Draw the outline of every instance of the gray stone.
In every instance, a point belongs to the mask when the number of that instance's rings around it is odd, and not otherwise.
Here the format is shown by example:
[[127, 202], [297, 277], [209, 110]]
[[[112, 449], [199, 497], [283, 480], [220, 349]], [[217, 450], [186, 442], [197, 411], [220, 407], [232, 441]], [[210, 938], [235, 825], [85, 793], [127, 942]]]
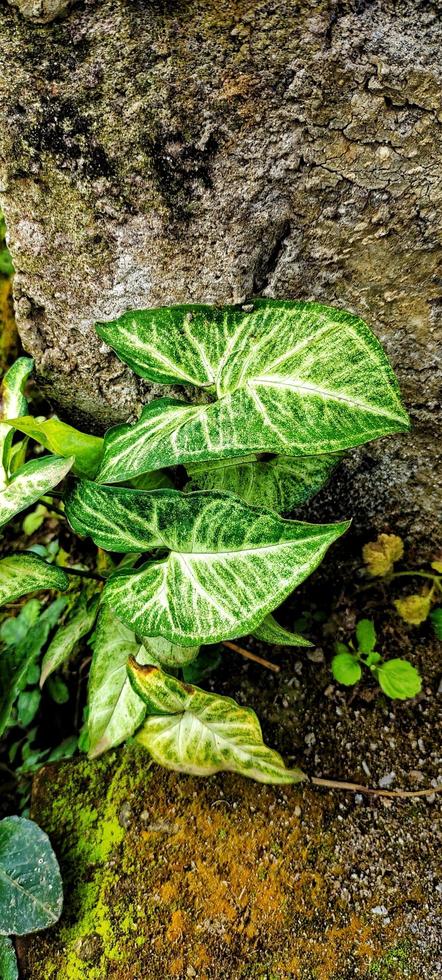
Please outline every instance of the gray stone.
[[330, 495], [330, 510], [356, 515], [356, 528], [395, 529], [434, 544], [441, 499], [438, 446], [442, 285], [440, 237], [441, 221], [442, 24], [434, 9], [409, 0], [369, 2], [258, 0], [233, 4], [227, 0], [145, 3], [140, 0], [86, 0], [49, 25], [34, 25], [15, 8], [3, 6], [0, 12], [0, 46], [8, 54], [1, 71], [1, 193], [16, 270], [15, 294], [19, 327], [25, 348], [34, 355], [47, 393], [68, 418], [99, 428], [130, 417], [149, 394], [94, 335], [94, 320], [115, 317], [128, 308], [187, 301], [244, 302], [255, 294], [319, 300], [362, 314], [384, 344], [398, 374], [414, 427], [412, 435], [388, 440], [350, 455]]

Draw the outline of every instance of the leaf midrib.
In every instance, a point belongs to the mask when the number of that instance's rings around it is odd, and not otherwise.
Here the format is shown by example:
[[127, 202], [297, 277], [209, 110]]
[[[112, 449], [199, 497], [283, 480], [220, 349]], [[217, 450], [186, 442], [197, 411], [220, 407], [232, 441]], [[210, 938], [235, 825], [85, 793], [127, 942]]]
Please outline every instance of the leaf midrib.
[[7, 884], [11, 885], [20, 892], [21, 892], [29, 898], [38, 906], [51, 916], [52, 920], [54, 923], [58, 921], [57, 916], [52, 912], [51, 908], [47, 906], [36, 896], [32, 892], [28, 891], [18, 882], [7, 874], [0, 865], [0, 876]]

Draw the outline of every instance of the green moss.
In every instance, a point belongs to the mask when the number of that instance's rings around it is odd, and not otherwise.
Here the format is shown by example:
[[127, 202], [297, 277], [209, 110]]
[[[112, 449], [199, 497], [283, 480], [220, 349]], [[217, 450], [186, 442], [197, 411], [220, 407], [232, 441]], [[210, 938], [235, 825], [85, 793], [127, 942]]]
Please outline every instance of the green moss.
[[409, 971], [410, 963], [411, 944], [405, 941], [396, 945], [389, 950], [382, 956], [371, 963], [369, 969], [369, 976], [378, 978], [376, 980], [393, 980], [395, 978], [411, 976]]

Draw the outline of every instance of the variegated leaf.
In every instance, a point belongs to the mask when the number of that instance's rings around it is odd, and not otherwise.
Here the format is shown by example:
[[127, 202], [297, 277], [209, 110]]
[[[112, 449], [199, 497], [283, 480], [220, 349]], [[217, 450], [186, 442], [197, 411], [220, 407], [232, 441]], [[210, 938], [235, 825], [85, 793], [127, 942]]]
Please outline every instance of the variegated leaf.
[[192, 647], [181, 647], [160, 636], [153, 637], [143, 637], [143, 642], [147, 651], [152, 654], [154, 663], [171, 668], [180, 668], [186, 666], [196, 659], [200, 650], [200, 645]]
[[313, 644], [301, 635], [289, 631], [280, 626], [273, 616], [269, 614], [258, 627], [253, 630], [253, 636], [271, 645], [311, 647]]
[[68, 577], [62, 569], [56, 566], [47, 564], [44, 560], [32, 554], [26, 553], [19, 553], [0, 560], [0, 606], [13, 601], [27, 593], [41, 590], [54, 589], [62, 591], [67, 590], [69, 583]]
[[133, 657], [141, 664], [155, 663], [154, 659], [139, 642], [134, 633], [121, 623], [109, 607], [101, 607], [95, 631], [90, 642], [93, 652], [88, 688], [88, 718], [89, 756], [93, 758], [118, 745], [133, 735], [143, 721], [146, 711], [144, 702], [134, 690], [129, 681], [127, 667], [129, 657]]
[[289, 513], [313, 496], [327, 481], [341, 458], [341, 454], [318, 456], [285, 457], [280, 455], [268, 460], [259, 459], [256, 455], [240, 460], [212, 460], [209, 466], [205, 463], [198, 463], [186, 468], [191, 481], [185, 490], [220, 490], [234, 493], [250, 504], [271, 509], [279, 513]]
[[39, 420], [31, 416], [24, 416], [11, 419], [10, 425], [39, 443], [55, 455], [74, 458], [73, 472], [81, 478], [93, 478], [98, 470], [103, 448], [103, 439], [99, 437], [82, 432], [56, 418]]
[[42, 662], [40, 680], [40, 687], [42, 687], [49, 676], [71, 656], [81, 639], [87, 635], [92, 628], [97, 616], [99, 597], [95, 595], [88, 605], [82, 601], [74, 610], [72, 615], [64, 625], [59, 627], [46, 652]]
[[153, 382], [186, 384], [203, 389], [216, 401], [192, 406], [165, 398], [146, 407], [136, 425], [122, 425], [110, 430], [105, 439], [103, 462], [97, 477], [100, 482], [120, 482], [148, 470], [211, 459], [237, 458], [264, 452], [281, 453], [290, 456], [334, 453], [408, 427], [408, 418], [401, 404], [397, 383], [382, 347], [362, 320], [344, 311], [312, 303], [257, 300], [250, 313], [236, 307], [185, 306], [128, 312], [114, 322], [96, 325], [99, 333], [135, 371]]
[[168, 768], [193, 775], [208, 775], [225, 770], [232, 771], [264, 783], [296, 783], [306, 778], [299, 769], [287, 770], [280, 755], [264, 744], [258, 719], [251, 709], [240, 707], [233, 699], [205, 692], [197, 687], [183, 683], [154, 667], [141, 667], [132, 659], [127, 670], [135, 691], [146, 703], [147, 717], [136, 738], [149, 752], [154, 761]]
[[48, 837], [34, 822], [23, 817], [9, 816], [0, 821], [0, 934], [11, 934], [21, 936], [47, 928], [58, 920], [62, 911], [63, 889], [59, 866]]
[[125, 623], [142, 636], [161, 636], [180, 646], [193, 646], [241, 636], [251, 632], [301, 582], [318, 566], [328, 547], [349, 527], [347, 522], [330, 525], [317, 525], [285, 520], [273, 513], [253, 508], [230, 494], [203, 492], [185, 494], [171, 490], [144, 492], [83, 482], [76, 485], [66, 500], [66, 512], [73, 529], [84, 535], [89, 534], [101, 548], [120, 552], [160, 548], [170, 551], [164, 559], [151, 561], [137, 569], [118, 570], [109, 577], [103, 592], [103, 599]]
[[[3, 379], [1, 396], [2, 400], [1, 413], [1, 420], [11, 419], [18, 415], [26, 413], [28, 405], [24, 393], [24, 389], [34, 364], [32, 358], [20, 357], [7, 372]], [[10, 457], [13, 435], [13, 430], [3, 420], [0, 424], [0, 490], [8, 483]]]
[[15, 473], [9, 484], [0, 493], [0, 526], [4, 525], [16, 515], [34, 503], [43, 495], [59, 484], [73, 466], [74, 457], [64, 458], [48, 456], [40, 459], [33, 459]]

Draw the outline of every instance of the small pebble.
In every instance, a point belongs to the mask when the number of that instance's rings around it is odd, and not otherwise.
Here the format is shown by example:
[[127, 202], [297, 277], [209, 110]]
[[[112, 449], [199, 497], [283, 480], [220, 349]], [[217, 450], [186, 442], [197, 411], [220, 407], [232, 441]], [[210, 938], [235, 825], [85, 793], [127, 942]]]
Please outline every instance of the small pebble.
[[388, 915], [388, 911], [385, 906], [381, 905], [374, 907], [371, 909], [373, 915], [381, 916], [384, 917]]
[[396, 777], [396, 773], [393, 771], [381, 777], [378, 784], [382, 788], [388, 788], [394, 784]]

